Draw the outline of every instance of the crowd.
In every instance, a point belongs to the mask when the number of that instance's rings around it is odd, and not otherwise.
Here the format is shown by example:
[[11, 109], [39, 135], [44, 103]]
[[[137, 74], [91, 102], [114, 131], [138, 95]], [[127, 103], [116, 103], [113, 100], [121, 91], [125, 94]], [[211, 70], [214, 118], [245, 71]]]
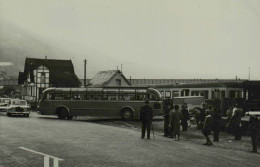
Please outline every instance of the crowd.
[[[209, 146], [213, 145], [212, 141], [211, 141], [209, 136], [213, 134], [213, 142], [219, 142], [219, 134], [222, 128], [221, 126], [222, 120], [222, 113], [218, 110], [212, 106], [207, 104], [203, 103], [201, 108], [194, 108], [192, 111], [192, 115], [194, 116], [196, 123], [196, 128], [202, 131], [202, 134], [205, 136], [206, 142], [204, 145]], [[173, 105], [167, 102], [164, 106], [164, 136], [175, 139], [176, 141], [180, 141], [180, 131], [188, 131], [188, 120], [190, 119], [190, 115], [186, 103], [183, 104], [180, 109], [178, 105]], [[242, 137], [241, 120], [244, 114], [243, 110], [237, 103], [235, 106], [228, 109], [226, 113], [227, 117], [227, 121], [226, 128], [227, 132], [233, 134], [235, 140], [241, 140]], [[140, 116], [142, 123], [142, 134], [141, 138], [144, 138], [146, 129], [147, 129], [147, 138], [150, 139], [150, 131], [152, 124], [152, 120], [153, 116], [152, 112], [152, 108], [149, 104], [149, 101], [146, 101], [146, 105], [141, 108]], [[259, 121], [257, 116], [251, 115], [249, 122], [250, 134], [252, 142], [252, 150], [249, 152], [257, 152], [257, 143], [259, 135]]]

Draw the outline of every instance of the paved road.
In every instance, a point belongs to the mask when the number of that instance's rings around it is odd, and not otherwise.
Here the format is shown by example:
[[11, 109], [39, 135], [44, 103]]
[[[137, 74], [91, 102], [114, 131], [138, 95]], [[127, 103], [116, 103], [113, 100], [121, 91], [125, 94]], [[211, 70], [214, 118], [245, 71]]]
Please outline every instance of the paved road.
[[196, 143], [183, 140], [178, 142], [156, 135], [156, 140], [140, 139], [140, 131], [117, 127], [98, 124], [97, 123], [75, 120], [69, 121], [56, 119], [56, 117], [45, 117], [32, 112], [31, 118], [13, 117], [7, 117], [2, 113], [0, 113], [0, 167], [36, 167], [43, 166], [43, 157], [19, 149], [18, 147], [25, 147], [30, 149], [49, 154], [66, 160], [60, 163], [60, 167], [112, 166], [118, 167], [123, 166], [135, 167], [140, 166], [144, 167], [147, 166], [151, 167], [164, 166], [192, 166], [196, 167], [207, 166], [229, 166], [229, 167], [259, 166], [259, 154], [251, 154], [242, 150], [231, 150], [224, 147], [218, 147], [215, 145], [211, 147], [204, 146], [200, 143]]

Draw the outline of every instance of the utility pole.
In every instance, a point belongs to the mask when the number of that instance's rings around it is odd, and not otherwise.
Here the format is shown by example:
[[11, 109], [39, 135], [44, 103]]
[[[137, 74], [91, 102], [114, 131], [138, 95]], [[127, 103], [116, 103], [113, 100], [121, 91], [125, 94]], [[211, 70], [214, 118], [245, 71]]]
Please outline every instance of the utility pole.
[[85, 58], [84, 63], [84, 87], [86, 87], [86, 68], [87, 60]]
[[250, 79], [250, 66], [249, 68], [249, 81]]

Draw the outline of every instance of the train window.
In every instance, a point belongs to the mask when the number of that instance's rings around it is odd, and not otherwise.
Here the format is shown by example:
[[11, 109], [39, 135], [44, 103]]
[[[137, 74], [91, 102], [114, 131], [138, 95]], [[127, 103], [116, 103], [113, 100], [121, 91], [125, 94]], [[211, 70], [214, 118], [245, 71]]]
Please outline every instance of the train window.
[[172, 91], [172, 97], [179, 97], [179, 91]]
[[164, 98], [165, 96], [164, 91], [162, 91], [160, 92], [162, 97]]
[[165, 91], [165, 97], [167, 98], [171, 98], [171, 91]]

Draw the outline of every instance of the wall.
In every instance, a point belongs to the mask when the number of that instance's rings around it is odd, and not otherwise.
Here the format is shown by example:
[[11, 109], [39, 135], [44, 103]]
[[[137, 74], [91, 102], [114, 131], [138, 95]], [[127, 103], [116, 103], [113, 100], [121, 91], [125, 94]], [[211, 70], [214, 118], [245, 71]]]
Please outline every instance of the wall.
[[117, 79], [120, 79], [121, 81], [121, 86], [127, 86], [125, 87], [130, 86], [122, 75], [121, 73], [117, 73], [110, 81], [107, 85], [106, 83], [106, 86], [118, 86], [116, 82]]

